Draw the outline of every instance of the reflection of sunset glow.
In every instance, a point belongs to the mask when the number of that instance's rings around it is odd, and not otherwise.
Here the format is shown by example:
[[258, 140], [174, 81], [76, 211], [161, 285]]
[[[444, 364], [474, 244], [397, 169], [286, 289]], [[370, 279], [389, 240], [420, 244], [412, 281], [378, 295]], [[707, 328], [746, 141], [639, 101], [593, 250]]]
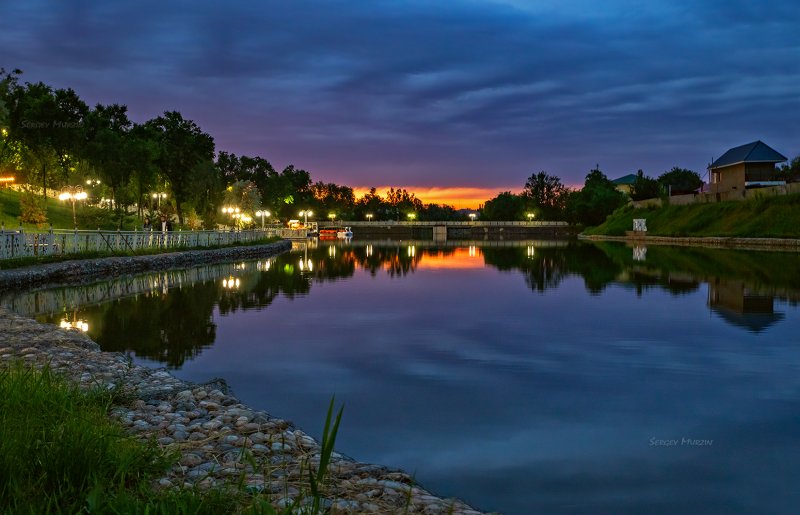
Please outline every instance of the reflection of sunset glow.
[[484, 260], [480, 248], [472, 246], [468, 249], [462, 248], [454, 249], [454, 252], [446, 253], [439, 251], [425, 252], [422, 257], [418, 265], [418, 269], [476, 269], [484, 267]]
[[[512, 187], [494, 188], [460, 187], [432, 187], [410, 186], [399, 186], [413, 194], [424, 203], [433, 203], [450, 205], [458, 209], [475, 209], [482, 204], [498, 195], [502, 191], [518, 192], [521, 188], [517, 185]], [[369, 192], [370, 187], [354, 187], [353, 191], [357, 198]], [[381, 186], [376, 188], [378, 194], [385, 198], [390, 186]]]

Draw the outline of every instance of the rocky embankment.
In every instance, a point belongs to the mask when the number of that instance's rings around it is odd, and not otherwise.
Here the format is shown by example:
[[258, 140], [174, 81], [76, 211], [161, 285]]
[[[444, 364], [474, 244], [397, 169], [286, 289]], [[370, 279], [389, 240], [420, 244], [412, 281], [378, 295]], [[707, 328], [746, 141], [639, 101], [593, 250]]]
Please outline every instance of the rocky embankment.
[[21, 288], [50, 283], [78, 283], [123, 275], [175, 268], [185, 268], [208, 263], [253, 258], [266, 257], [284, 252], [291, 249], [291, 242], [286, 239], [272, 244], [230, 247], [218, 249], [187, 251], [141, 256], [103, 258], [83, 260], [74, 260], [9, 270], [0, 270], [0, 288]]
[[[219, 487], [242, 481], [251, 492], [267, 495], [275, 506], [288, 504], [309, 491], [307, 481], [308, 469], [318, 466], [321, 446], [311, 437], [288, 422], [242, 404], [228, 390], [223, 379], [204, 384], [191, 384], [172, 376], [169, 372], [135, 365], [126, 354], [102, 352], [97, 344], [83, 334], [36, 322], [0, 308], [0, 365], [21, 361], [32, 367], [48, 366], [83, 387], [119, 388], [127, 402], [113, 409], [113, 415], [133, 434], [144, 439], [154, 438], [165, 449], [179, 451], [181, 458], [156, 484], [161, 488], [198, 486], [202, 488]], [[440, 498], [418, 486], [408, 474], [384, 467], [357, 462], [335, 452], [329, 468], [329, 478], [324, 491], [324, 504], [333, 513], [409, 513], [474, 515], [480, 513], [458, 500]], [[92, 260], [90, 274], [100, 269], [121, 271], [119, 261], [138, 258], [114, 258], [111, 265]], [[203, 263], [207, 256], [197, 256], [198, 260], [186, 257], [193, 263]], [[164, 256], [147, 256], [159, 264]], [[63, 282], [67, 277], [60, 272], [55, 274]]]

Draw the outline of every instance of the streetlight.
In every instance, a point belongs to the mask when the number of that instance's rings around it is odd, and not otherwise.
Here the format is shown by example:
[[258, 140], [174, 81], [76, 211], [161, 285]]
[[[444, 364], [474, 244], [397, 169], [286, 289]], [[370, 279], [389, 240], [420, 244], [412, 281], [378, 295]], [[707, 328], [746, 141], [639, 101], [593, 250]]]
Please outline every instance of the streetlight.
[[328, 218], [331, 219], [332, 222], [335, 222], [336, 214], [333, 212], [332, 212], [328, 214]]
[[366, 218], [367, 218], [370, 223], [374, 215], [370, 213], [368, 213], [367, 215], [366, 213]]
[[167, 193], [163, 192], [157, 192], [152, 194], [152, 198], [157, 200], [157, 208], [160, 212], [160, 200], [167, 197]]
[[241, 212], [240, 208], [233, 206], [225, 206], [222, 208], [222, 212], [231, 216], [234, 220], [235, 227], [238, 228], [238, 220], [241, 216], [240, 212]]
[[86, 185], [91, 187], [100, 185], [101, 183], [102, 182], [98, 179], [87, 179], [86, 181]]
[[302, 210], [299, 212], [299, 216], [303, 216], [304, 218], [304, 226], [308, 225], [307, 224], [308, 217], [313, 215], [313, 212], [310, 210]]
[[408, 218], [412, 223], [416, 217], [416, 214], [414, 213], [408, 213]]
[[534, 217], [535, 219], [535, 213], [527, 213], [526, 215], [528, 219], [529, 222], [531, 222]]
[[75, 200], [85, 200], [88, 195], [79, 186], [75, 186], [65, 188], [59, 195], [58, 199], [62, 201], [66, 201], [67, 200], [71, 201], [72, 207], [74, 227], [77, 229], [77, 225], [75, 207]]
[[262, 224], [262, 231], [264, 228], [264, 217], [270, 217], [271, 215], [270, 211], [264, 210], [258, 210], [260, 211], [256, 211], [255, 215], [261, 218]]
[[477, 215], [475, 214], [477, 213], [469, 213], [469, 215], [468, 215], [471, 221], [474, 222]]

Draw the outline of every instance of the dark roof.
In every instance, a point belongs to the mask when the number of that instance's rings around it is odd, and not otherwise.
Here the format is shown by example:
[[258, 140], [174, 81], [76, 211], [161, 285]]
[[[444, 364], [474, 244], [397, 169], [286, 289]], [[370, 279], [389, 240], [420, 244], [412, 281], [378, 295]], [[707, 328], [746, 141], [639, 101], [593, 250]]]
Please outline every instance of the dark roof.
[[787, 161], [787, 158], [759, 140], [754, 142], [729, 149], [729, 150], [711, 164], [710, 168], [714, 169], [741, 163], [754, 162], [777, 163]]
[[629, 174], [622, 177], [615, 179], [611, 182], [616, 185], [632, 185], [635, 183], [637, 176], [636, 174]]

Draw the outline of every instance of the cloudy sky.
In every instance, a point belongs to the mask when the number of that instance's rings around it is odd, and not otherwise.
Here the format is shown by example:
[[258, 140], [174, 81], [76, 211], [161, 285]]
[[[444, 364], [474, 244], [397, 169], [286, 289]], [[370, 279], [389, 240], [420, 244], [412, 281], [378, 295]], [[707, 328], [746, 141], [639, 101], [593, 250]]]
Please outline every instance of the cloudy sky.
[[716, 0], [704, 1], [579, 0], [319, 1], [114, 1], [0, 0], [0, 67], [24, 69], [24, 79], [75, 89], [89, 103], [127, 103], [134, 119], [141, 122], [166, 110], [179, 110], [215, 137], [218, 150], [264, 156], [278, 169], [290, 164], [310, 170], [313, 179], [364, 187], [400, 185], [447, 200], [522, 188], [529, 174], [543, 169], [576, 186], [596, 163], [611, 179], [640, 169], [655, 176], [675, 165], [703, 171], [711, 159], [733, 146], [760, 139], [791, 158], [800, 152], [800, 4], [795, 0], [771, 1]]

